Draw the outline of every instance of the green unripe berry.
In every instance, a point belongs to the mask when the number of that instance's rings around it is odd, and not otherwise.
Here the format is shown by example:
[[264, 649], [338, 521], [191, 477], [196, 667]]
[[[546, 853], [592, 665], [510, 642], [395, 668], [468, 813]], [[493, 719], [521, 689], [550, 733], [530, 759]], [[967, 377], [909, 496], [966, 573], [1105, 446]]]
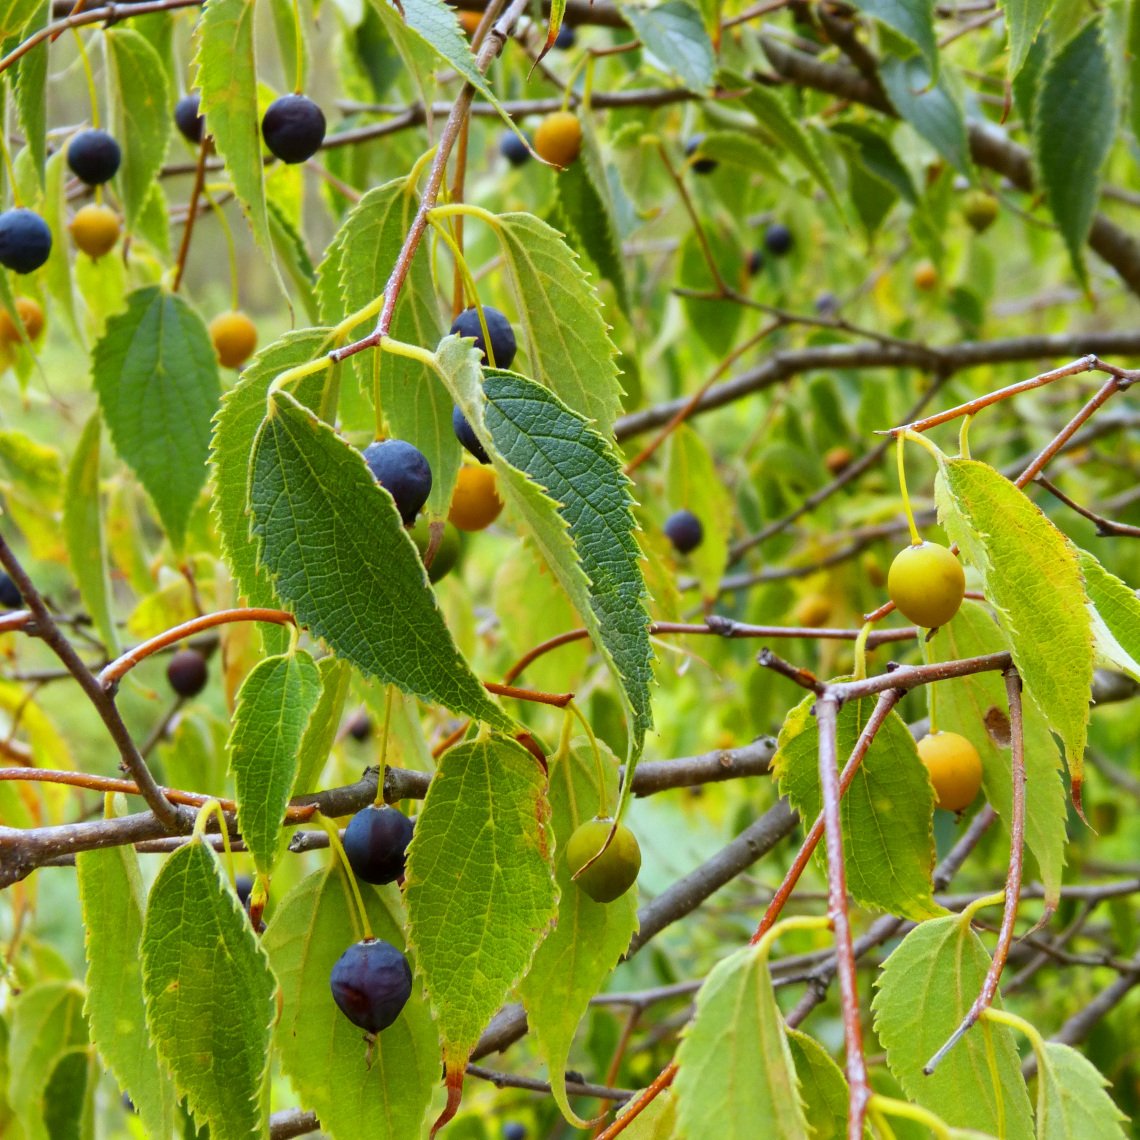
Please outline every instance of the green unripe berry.
[[951, 620], [958, 611], [965, 593], [965, 575], [960, 561], [945, 547], [935, 543], [923, 542], [904, 549], [895, 557], [888, 572], [887, 587], [891, 600], [903, 615], [918, 626], [936, 628]]
[[998, 213], [998, 202], [992, 195], [981, 189], [973, 189], [966, 194], [963, 201], [963, 214], [967, 222], [975, 232], [982, 233], [995, 221]]
[[[455, 527], [445, 522], [442, 539], [428, 571], [429, 580], [434, 583], [446, 576], [457, 564], [461, 551], [460, 537]], [[426, 554], [430, 541], [430, 525], [425, 515], [421, 516], [409, 532], [419, 551], [422, 559]]]
[[635, 883], [641, 866], [641, 854], [638, 842], [632, 831], [623, 824], [618, 824], [612, 842], [599, 857], [584, 870], [585, 865], [602, 847], [613, 826], [612, 819], [596, 818], [580, 825], [569, 838], [566, 849], [566, 861], [577, 886], [596, 902], [609, 903], [621, 896]]

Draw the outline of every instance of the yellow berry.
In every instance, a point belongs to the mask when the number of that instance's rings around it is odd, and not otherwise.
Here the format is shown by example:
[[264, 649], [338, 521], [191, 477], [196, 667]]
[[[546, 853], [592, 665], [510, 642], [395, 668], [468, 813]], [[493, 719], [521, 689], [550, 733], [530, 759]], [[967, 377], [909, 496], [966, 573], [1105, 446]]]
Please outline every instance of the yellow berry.
[[121, 219], [113, 209], [105, 205], [90, 203], [77, 211], [69, 226], [72, 239], [79, 250], [96, 259], [108, 253], [115, 246], [121, 231]]
[[838, 476], [855, 460], [854, 452], [848, 447], [840, 445], [830, 449], [824, 456], [824, 464], [830, 474]]
[[[44, 312], [38, 302], [31, 298], [21, 296], [16, 298], [15, 307], [28, 340], [34, 341], [42, 332], [44, 325]], [[0, 309], [0, 341], [11, 344], [18, 344], [21, 340], [20, 334], [7, 311]]]
[[255, 326], [247, 315], [239, 311], [230, 311], [215, 316], [209, 325], [209, 333], [219, 361], [224, 368], [238, 368], [253, 354], [257, 343], [257, 334]]
[[546, 161], [563, 168], [568, 166], [577, 158], [581, 148], [582, 134], [581, 127], [576, 115], [567, 111], [558, 111], [547, 115], [539, 125], [535, 133], [533, 143], [536, 153]]
[[797, 626], [812, 628], [817, 628], [825, 625], [831, 617], [833, 610], [832, 600], [827, 596], [821, 593], [804, 596], [793, 609], [793, 618]]
[[622, 895], [635, 883], [641, 864], [641, 854], [638, 842], [632, 831], [623, 824], [618, 824], [613, 839], [603, 853], [583, 871], [585, 864], [600, 851], [613, 825], [613, 820], [596, 818], [580, 825], [572, 834], [567, 842], [566, 855], [567, 864], [577, 886], [596, 902], [608, 904]]
[[936, 806], [955, 812], [963, 811], [973, 801], [982, 785], [983, 769], [978, 752], [968, 739], [954, 732], [939, 732], [922, 738], [917, 745], [918, 754], [928, 771], [934, 789]]
[[936, 267], [928, 260], [923, 260], [916, 265], [913, 274], [913, 281], [916, 288], [926, 292], [933, 291], [938, 285], [938, 273]]
[[464, 531], [477, 531], [485, 529], [499, 516], [504, 504], [497, 492], [497, 483], [494, 469], [485, 466], [467, 465], [460, 468], [447, 519], [457, 528]]
[[891, 600], [902, 614], [917, 625], [927, 628], [936, 628], [951, 620], [958, 611], [965, 593], [965, 576], [961, 563], [947, 548], [936, 543], [924, 542], [903, 549], [893, 560], [887, 576], [887, 589]]

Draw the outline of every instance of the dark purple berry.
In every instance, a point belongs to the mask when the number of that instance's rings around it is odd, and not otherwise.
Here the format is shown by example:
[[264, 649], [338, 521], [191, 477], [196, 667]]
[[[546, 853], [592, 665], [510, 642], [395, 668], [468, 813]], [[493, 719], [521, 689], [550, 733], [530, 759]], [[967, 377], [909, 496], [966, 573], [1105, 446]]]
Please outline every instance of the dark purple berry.
[[567, 50], [575, 45], [576, 35], [574, 28], [564, 23], [560, 27], [554, 43], [554, 48], [560, 50]]
[[682, 509], [671, 515], [665, 524], [664, 531], [679, 554], [688, 554], [699, 546], [703, 538], [703, 527], [701, 521], [692, 512]]
[[174, 692], [181, 697], [190, 698], [199, 694], [204, 688], [208, 679], [208, 671], [206, 659], [202, 653], [194, 649], [185, 649], [174, 654], [167, 665], [167, 678]]
[[90, 129], [79, 132], [72, 137], [67, 147], [66, 160], [71, 171], [83, 182], [92, 186], [104, 184], [113, 177], [119, 168], [122, 156], [120, 146], [113, 136], [101, 129]]
[[763, 252], [757, 248], [749, 252], [747, 264], [748, 272], [750, 276], [755, 276], [763, 268], [764, 262]]
[[503, 1140], [526, 1140], [527, 1134], [527, 1130], [525, 1126], [517, 1122], [509, 1122], [504, 1125], [502, 1132], [502, 1136]]
[[[500, 311], [490, 306], [483, 306], [483, 312], [489, 335], [496, 368], [509, 369], [517, 350], [517, 343], [511, 324]], [[462, 337], [474, 337], [475, 346], [483, 355], [483, 363], [488, 364], [486, 348], [477, 310], [473, 307], [465, 310], [456, 317], [449, 332]]]
[[0, 213], [0, 265], [22, 274], [30, 273], [39, 268], [47, 261], [52, 247], [52, 234], [44, 219], [31, 210], [24, 208], [15, 208]]
[[428, 499], [432, 485], [432, 473], [427, 460], [419, 449], [405, 441], [396, 438], [370, 444], [362, 453], [375, 479], [392, 495], [402, 520], [406, 526], [413, 525], [416, 516]]
[[235, 877], [235, 891], [243, 909], [247, 909], [249, 904], [249, 900], [253, 887], [253, 880], [250, 875], [240, 874]]
[[490, 458], [485, 449], [475, 434], [468, 421], [458, 406], [454, 406], [452, 417], [453, 430], [458, 440], [465, 449], [482, 464], [490, 464]]
[[383, 940], [369, 939], [354, 944], [347, 949], [333, 967], [330, 977], [330, 986], [337, 1006], [353, 1024], [371, 1034], [377, 1034], [395, 1022], [410, 997], [412, 989], [412, 973], [406, 957], [393, 945]]
[[694, 158], [699, 152], [705, 140], [705, 134], [698, 134], [689, 139], [685, 147], [685, 156], [693, 160], [690, 165], [693, 171], [698, 174], [707, 174], [713, 172], [718, 167], [718, 161], [712, 157], [703, 156]]
[[22, 609], [24, 605], [23, 599], [19, 589], [11, 577], [6, 572], [0, 572], [0, 606], [10, 610]]
[[519, 166], [525, 164], [530, 159], [530, 151], [524, 142], [514, 131], [505, 130], [500, 137], [499, 149], [501, 154], [511, 166]]
[[838, 314], [840, 305], [838, 299], [834, 293], [829, 291], [820, 294], [815, 300], [814, 305], [816, 312], [821, 316], [827, 318], [833, 318]]
[[346, 731], [355, 741], [362, 742], [368, 739], [372, 731], [371, 719], [364, 710], [357, 710], [349, 719], [346, 725]]
[[395, 882], [404, 875], [407, 847], [413, 835], [414, 825], [410, 819], [394, 808], [369, 806], [354, 815], [345, 830], [343, 844], [349, 862], [356, 876], [364, 882], [379, 885]]
[[196, 92], [183, 96], [177, 103], [174, 112], [174, 120], [179, 131], [188, 142], [195, 146], [200, 145], [204, 133], [205, 121], [200, 112], [200, 95]]
[[780, 223], [774, 223], [768, 227], [764, 238], [765, 246], [774, 256], [781, 257], [789, 253], [793, 247], [794, 241], [793, 234], [787, 226]]
[[262, 121], [262, 135], [268, 149], [279, 159], [288, 164], [298, 164], [306, 161], [318, 151], [325, 137], [326, 125], [325, 117], [319, 106], [305, 95], [291, 94], [276, 99], [267, 109]]

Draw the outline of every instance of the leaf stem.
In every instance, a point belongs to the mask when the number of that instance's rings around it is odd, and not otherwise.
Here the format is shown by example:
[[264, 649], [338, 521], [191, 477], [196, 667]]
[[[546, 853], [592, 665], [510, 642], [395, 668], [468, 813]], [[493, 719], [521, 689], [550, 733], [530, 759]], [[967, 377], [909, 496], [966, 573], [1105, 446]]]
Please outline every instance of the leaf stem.
[[900, 494], [910, 533], [912, 545], [920, 545], [922, 541], [918, 531], [907, 487], [905, 467], [905, 433], [899, 432], [896, 436], [896, 462]]
[[933, 1113], [919, 1105], [873, 1093], [868, 1104], [871, 1111], [914, 1121], [926, 1127], [940, 1140], [951, 1140], [952, 1132], [945, 1122]]
[[365, 941], [374, 939], [367, 912], [356, 877], [349, 863], [335, 822], [319, 812], [314, 818], [328, 834], [330, 847], [334, 850], [336, 860], [344, 878], [345, 884], [355, 905]]

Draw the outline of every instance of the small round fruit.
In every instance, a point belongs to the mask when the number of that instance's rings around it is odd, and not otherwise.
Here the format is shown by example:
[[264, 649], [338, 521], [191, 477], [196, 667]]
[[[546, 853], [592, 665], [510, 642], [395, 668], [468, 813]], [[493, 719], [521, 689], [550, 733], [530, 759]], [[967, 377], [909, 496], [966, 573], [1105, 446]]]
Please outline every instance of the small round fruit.
[[527, 1140], [527, 1129], [521, 1123], [513, 1122], [508, 1122], [503, 1126], [502, 1135], [502, 1140]]
[[931, 261], [924, 259], [915, 266], [913, 273], [913, 282], [916, 288], [925, 292], [933, 291], [938, 285], [938, 271]]
[[[44, 325], [44, 312], [38, 302], [31, 298], [22, 296], [15, 299], [15, 307], [25, 335], [28, 340], [34, 341], [42, 332]], [[22, 341], [20, 333], [7, 310], [0, 310], [0, 342], [11, 344], [18, 344]]]
[[701, 149], [707, 137], [703, 134], [698, 134], [693, 136], [686, 142], [684, 152], [694, 173], [703, 175], [711, 173], [719, 166], [718, 160], [701, 154]]
[[397, 1020], [412, 992], [412, 973], [406, 957], [393, 945], [383, 940], [367, 939], [349, 947], [335, 964], [330, 975], [330, 987], [337, 1006], [353, 1024], [371, 1034], [379, 1033]]
[[15, 208], [0, 213], [0, 265], [21, 274], [31, 273], [42, 266], [47, 260], [52, 247], [52, 236], [51, 231], [44, 219], [33, 211], [25, 208]]
[[212, 319], [208, 327], [211, 340], [220, 363], [223, 367], [236, 369], [246, 362], [253, 353], [257, 344], [257, 331], [251, 319], [242, 311], [230, 311], [219, 314]]
[[833, 292], [825, 291], [815, 298], [814, 307], [818, 315], [825, 318], [832, 319], [838, 315], [840, 306], [839, 299]]
[[346, 731], [356, 742], [363, 742], [368, 739], [372, 732], [372, 722], [365, 710], [359, 709], [349, 719], [346, 725]]
[[244, 874], [240, 874], [235, 877], [234, 883], [235, 893], [244, 910], [248, 908], [249, 900], [254, 884], [251, 876]]
[[121, 219], [114, 209], [103, 204], [89, 203], [77, 211], [69, 226], [69, 230], [74, 243], [80, 251], [95, 259], [105, 255], [115, 246], [121, 231]]
[[504, 130], [500, 138], [499, 147], [500, 153], [508, 162], [512, 166], [517, 167], [525, 164], [530, 158], [530, 151], [525, 143], [514, 131]]
[[[491, 306], [483, 305], [483, 313], [487, 327], [495, 368], [509, 369], [517, 351], [517, 343], [513, 329], [509, 321], [502, 312]], [[483, 365], [488, 364], [488, 356], [477, 309], [472, 307], [461, 312], [455, 319], [450, 329], [451, 334], [475, 339], [474, 347], [481, 352]]]
[[603, 854], [579, 875], [578, 873], [601, 848], [613, 826], [612, 819], [595, 818], [580, 825], [569, 838], [566, 849], [566, 861], [576, 884], [593, 900], [600, 903], [612, 902], [626, 892], [636, 881], [641, 865], [641, 852], [636, 838], [631, 830], [623, 824], [618, 824], [612, 841]]
[[750, 276], [755, 276], [763, 269], [764, 263], [764, 259], [763, 250], [755, 249], [749, 252], [747, 260], [747, 271]]
[[929, 773], [935, 793], [935, 806], [959, 813], [971, 804], [981, 787], [983, 778], [982, 764], [977, 750], [968, 739], [954, 732], [939, 732], [922, 738], [917, 744], [918, 754]]
[[563, 23], [560, 27], [553, 45], [556, 50], [567, 50], [574, 46], [576, 39], [575, 29], [567, 24]]
[[793, 618], [798, 626], [810, 628], [817, 628], [825, 626], [832, 616], [833, 610], [833, 604], [832, 599], [821, 593], [806, 595], [798, 602], [793, 611]]
[[456, 404], [453, 408], [452, 421], [454, 433], [461, 444], [468, 452], [482, 464], [490, 464], [490, 458], [460, 408]]
[[395, 882], [404, 875], [407, 847], [413, 835], [414, 825], [409, 818], [394, 808], [368, 806], [354, 815], [345, 829], [343, 844], [349, 863], [358, 879], [370, 884], [379, 885]]
[[208, 668], [205, 656], [197, 650], [190, 648], [174, 653], [167, 666], [167, 679], [174, 692], [180, 697], [191, 698], [199, 694], [204, 688], [208, 679]]
[[849, 447], [838, 445], [827, 451], [824, 457], [824, 465], [830, 474], [837, 476], [847, 469], [855, 459], [854, 453]]
[[195, 146], [200, 145], [205, 127], [205, 121], [200, 112], [200, 96], [196, 91], [183, 96], [177, 103], [174, 112], [174, 119], [178, 130], [189, 143]]
[[88, 129], [74, 135], [67, 146], [66, 161], [72, 172], [84, 183], [94, 186], [106, 183], [115, 175], [120, 166], [122, 155], [120, 146], [112, 135], [101, 129]]
[[263, 139], [272, 154], [286, 164], [297, 164], [305, 162], [319, 150], [325, 136], [326, 126], [325, 116], [318, 105], [306, 96], [298, 94], [289, 94], [276, 99], [266, 110], [261, 126]]
[[579, 155], [582, 138], [581, 126], [576, 115], [568, 111], [557, 111], [546, 116], [539, 125], [535, 133], [533, 143], [536, 153], [545, 161], [563, 168], [569, 166]]
[[903, 549], [896, 555], [888, 571], [887, 588], [891, 600], [902, 614], [916, 625], [927, 628], [936, 628], [951, 620], [958, 611], [965, 593], [965, 575], [959, 559], [947, 548], [936, 543], [924, 542]]
[[[445, 522], [442, 538], [428, 570], [429, 581], [434, 584], [446, 576], [458, 562], [461, 551], [460, 535], [454, 525]], [[422, 558], [426, 556], [430, 541], [430, 523], [422, 516], [411, 529], [410, 534], [418, 549]]]
[[11, 577], [5, 572], [0, 572], [0, 605], [6, 609], [13, 610], [24, 608], [24, 601], [19, 589]]
[[790, 229], [782, 223], [774, 223], [767, 228], [764, 238], [765, 245], [769, 252], [778, 258], [786, 255], [792, 250], [794, 243], [794, 238]]
[[689, 510], [681, 509], [672, 514], [667, 520], [664, 526], [664, 532], [678, 554], [685, 555], [696, 549], [703, 541], [703, 526], [699, 518]]
[[430, 494], [432, 483], [432, 473], [426, 457], [413, 445], [398, 438], [371, 443], [364, 451], [363, 455], [374, 477], [381, 486], [391, 494], [405, 526], [411, 526]]
[[963, 214], [967, 222], [975, 232], [981, 233], [990, 227], [997, 218], [998, 210], [998, 202], [991, 194], [981, 189], [973, 189], [966, 194], [963, 203]]
[[483, 530], [497, 518], [505, 506], [497, 491], [497, 478], [492, 468], [466, 465], [460, 468], [447, 519], [460, 530], [471, 532]]
[[483, 13], [476, 11], [467, 11], [465, 10], [458, 13], [460, 23], [466, 33], [470, 36], [474, 35], [481, 21]]

